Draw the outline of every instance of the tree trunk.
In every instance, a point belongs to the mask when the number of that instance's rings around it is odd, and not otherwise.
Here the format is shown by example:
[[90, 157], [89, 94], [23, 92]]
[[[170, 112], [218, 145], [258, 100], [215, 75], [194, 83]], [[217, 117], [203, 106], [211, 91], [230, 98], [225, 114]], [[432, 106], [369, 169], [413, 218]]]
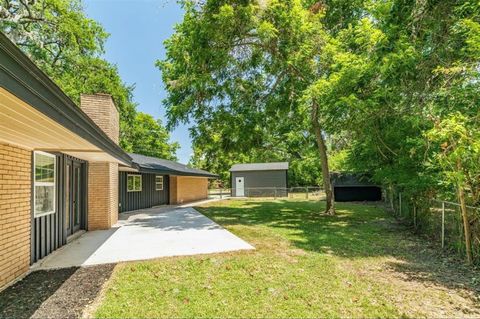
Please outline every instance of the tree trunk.
[[[465, 241], [466, 249], [467, 261], [470, 266], [473, 261], [471, 247], [471, 238], [470, 225], [465, 199], [464, 189], [460, 182], [458, 184], [458, 194], [460, 205], [463, 223]], [[462, 165], [460, 161], [461, 160], [457, 160], [457, 168], [460, 172], [462, 169]]]
[[326, 195], [326, 203], [325, 214], [330, 215], [335, 215], [334, 199], [330, 177], [326, 144], [324, 139], [319, 121], [318, 114], [318, 106], [313, 102], [312, 109], [312, 125], [314, 132], [317, 144], [319, 154], [320, 158], [322, 175], [323, 180], [323, 184]]

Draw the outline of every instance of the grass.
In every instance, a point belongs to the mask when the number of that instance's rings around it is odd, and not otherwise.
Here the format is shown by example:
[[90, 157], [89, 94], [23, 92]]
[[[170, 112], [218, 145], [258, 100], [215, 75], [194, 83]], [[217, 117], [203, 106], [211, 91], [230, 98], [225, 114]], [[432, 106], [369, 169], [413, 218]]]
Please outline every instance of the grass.
[[422, 242], [400, 226], [380, 208], [365, 205], [339, 204], [337, 217], [320, 216], [321, 206], [318, 202], [303, 200], [228, 200], [207, 205], [197, 209], [256, 247], [255, 251], [188, 257], [168, 258], [145, 262], [120, 264], [104, 293], [95, 315], [99, 317], [417, 317], [478, 316], [478, 273], [437, 255]]

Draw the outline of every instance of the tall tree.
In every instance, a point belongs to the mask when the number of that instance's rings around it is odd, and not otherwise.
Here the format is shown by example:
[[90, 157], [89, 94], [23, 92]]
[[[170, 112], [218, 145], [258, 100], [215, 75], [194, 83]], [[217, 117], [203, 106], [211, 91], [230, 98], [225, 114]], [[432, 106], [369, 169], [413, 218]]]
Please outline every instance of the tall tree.
[[240, 150], [249, 150], [264, 145], [267, 136], [278, 134], [277, 124], [287, 120], [294, 127], [299, 124], [303, 125], [305, 131], [314, 137], [319, 155], [324, 187], [327, 197], [326, 214], [335, 214], [323, 123], [318, 100], [308, 91], [315, 80], [323, 74], [317, 63], [323, 46], [329, 38], [322, 25], [323, 7], [304, 8], [301, 0], [280, 1], [276, 0], [262, 2], [252, 1], [230, 1], [208, 0], [201, 4], [188, 0], [182, 2], [185, 12], [184, 21], [177, 26], [175, 34], [166, 42], [167, 60], [158, 62], [169, 94], [165, 102], [167, 107], [170, 126], [193, 118], [200, 129], [214, 127], [219, 119], [227, 120], [228, 127], [221, 131], [222, 137]]
[[251, 144], [247, 146], [239, 140], [231, 123], [236, 121], [229, 113], [211, 120], [205, 125], [199, 125], [192, 130], [194, 153], [191, 163], [208, 170], [218, 172], [225, 185], [230, 183], [229, 168], [236, 163], [244, 163], [286, 161], [290, 162], [288, 181], [289, 187], [318, 185], [322, 183], [318, 152], [316, 150], [315, 139], [302, 122], [293, 122], [287, 117], [277, 119], [274, 123], [264, 126], [261, 130], [257, 129], [256, 133], [257, 139], [254, 146]]
[[[169, 158], [174, 158], [177, 145], [168, 143], [168, 135], [159, 122], [149, 119], [144, 115], [137, 115], [136, 106], [133, 100], [133, 86], [126, 85], [122, 80], [115, 65], [109, 63], [100, 56], [104, 53], [104, 44], [108, 35], [100, 24], [85, 16], [81, 0], [0, 0], [0, 31], [4, 32], [17, 45], [77, 103], [81, 93], [110, 93], [120, 111], [120, 145], [128, 151], [136, 151], [147, 154], [161, 154]], [[151, 130], [161, 136], [157, 142], [145, 143], [143, 130], [146, 120]]]
[[371, 2], [367, 15], [334, 33], [336, 44], [325, 53], [323, 69], [327, 71], [328, 77], [318, 80], [318, 86], [314, 95], [328, 102], [322, 109], [323, 115], [335, 131], [346, 129], [351, 130], [353, 139], [349, 151], [350, 164], [357, 168], [372, 171], [379, 182], [399, 188], [408, 197], [412, 196], [423, 202], [434, 196], [460, 201], [468, 262], [472, 261], [471, 225], [479, 220], [468, 215], [466, 203], [478, 204], [479, 172], [480, 155], [478, 150], [479, 86], [479, 74], [480, 4], [469, 1], [413, 1], [393, 0]]
[[140, 112], [136, 114], [134, 122], [134, 127], [132, 131], [134, 135], [132, 138], [137, 142], [131, 147], [131, 152], [142, 154], [149, 156], [157, 157], [174, 161], [178, 160], [175, 155], [178, 148], [179, 148], [179, 144], [175, 142], [173, 143], [169, 143], [169, 139], [170, 137], [168, 132], [162, 125], [160, 120], [155, 120], [151, 115]]
[[[436, 194], [450, 198], [458, 193], [451, 191], [453, 184], [446, 183], [442, 165], [433, 159], [443, 152], [440, 148], [434, 148], [425, 133], [444, 120], [459, 112], [471, 119], [478, 117], [478, 64], [480, 60], [478, 53], [479, 4], [468, 1], [429, 1], [413, 2], [397, 0], [372, 2], [370, 13], [349, 27], [339, 31], [336, 37], [340, 44], [332, 56], [336, 62], [341, 55], [348, 56], [347, 62], [337, 63], [327, 63], [326, 68], [333, 66], [335, 71], [352, 69], [352, 62], [364, 60], [361, 75], [348, 87], [348, 81], [343, 80], [333, 96], [330, 105], [338, 104], [339, 113], [332, 113], [338, 131], [343, 127], [353, 132], [350, 151], [350, 163], [358, 169], [363, 168], [374, 172], [379, 182], [397, 185], [414, 194]], [[366, 48], [361, 45], [367, 34], [377, 34], [378, 45]], [[473, 187], [469, 197], [475, 203], [476, 191]], [[324, 108], [327, 113], [336, 109]]]

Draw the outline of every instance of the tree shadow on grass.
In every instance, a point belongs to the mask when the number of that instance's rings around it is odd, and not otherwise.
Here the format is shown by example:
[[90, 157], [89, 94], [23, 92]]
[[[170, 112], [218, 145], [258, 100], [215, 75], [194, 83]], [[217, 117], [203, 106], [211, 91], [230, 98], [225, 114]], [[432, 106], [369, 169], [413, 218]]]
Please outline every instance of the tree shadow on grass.
[[389, 247], [384, 244], [376, 245], [374, 241], [385, 237], [387, 232], [395, 233], [391, 230], [377, 227], [385, 223], [390, 218], [373, 206], [346, 204], [338, 205], [336, 217], [322, 215], [323, 203], [308, 201], [290, 201], [286, 200], [272, 201], [258, 201], [252, 200], [238, 206], [208, 206], [208, 210], [200, 210], [224, 226], [243, 224], [241, 225], [262, 225], [286, 232], [290, 242], [299, 248], [309, 251], [320, 252], [327, 252], [352, 258], [384, 255], [389, 254]]
[[85, 308], [96, 298], [102, 287], [105, 281], [109, 279], [115, 265], [111, 264], [84, 268], [80, 268], [76, 267], [52, 270], [44, 270], [34, 271], [21, 280], [1, 292], [0, 293], [0, 318], [77, 318], [81, 316]]
[[402, 278], [408, 280], [423, 281], [436, 284], [455, 289], [459, 288], [468, 290], [476, 295], [480, 295], [480, 272], [471, 267], [467, 267], [459, 261], [442, 256], [438, 249], [415, 235], [406, 227], [396, 222], [394, 218], [386, 213], [381, 204], [372, 205], [337, 203], [337, 216], [326, 216], [321, 214], [325, 203], [310, 201], [290, 201], [286, 200], [270, 201], [252, 201], [212, 204], [206, 209], [199, 208], [204, 213], [222, 225], [261, 225], [270, 227], [282, 233], [296, 247], [307, 251], [332, 254], [343, 258], [352, 259], [375, 257], [395, 257], [399, 262], [393, 261], [387, 264], [391, 269], [402, 274]]

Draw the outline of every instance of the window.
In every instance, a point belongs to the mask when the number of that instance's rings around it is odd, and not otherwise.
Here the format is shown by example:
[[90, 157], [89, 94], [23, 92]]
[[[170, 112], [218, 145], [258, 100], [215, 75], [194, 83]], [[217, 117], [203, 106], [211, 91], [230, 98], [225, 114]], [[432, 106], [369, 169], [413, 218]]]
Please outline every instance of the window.
[[140, 192], [142, 189], [142, 176], [140, 175], [127, 175], [127, 191], [130, 192]]
[[35, 174], [34, 179], [34, 216], [37, 217], [55, 213], [56, 174], [56, 156], [54, 155], [42, 152], [34, 152], [34, 170]]
[[156, 176], [155, 181], [155, 187], [156, 191], [162, 191], [164, 189], [163, 180], [163, 176]]

